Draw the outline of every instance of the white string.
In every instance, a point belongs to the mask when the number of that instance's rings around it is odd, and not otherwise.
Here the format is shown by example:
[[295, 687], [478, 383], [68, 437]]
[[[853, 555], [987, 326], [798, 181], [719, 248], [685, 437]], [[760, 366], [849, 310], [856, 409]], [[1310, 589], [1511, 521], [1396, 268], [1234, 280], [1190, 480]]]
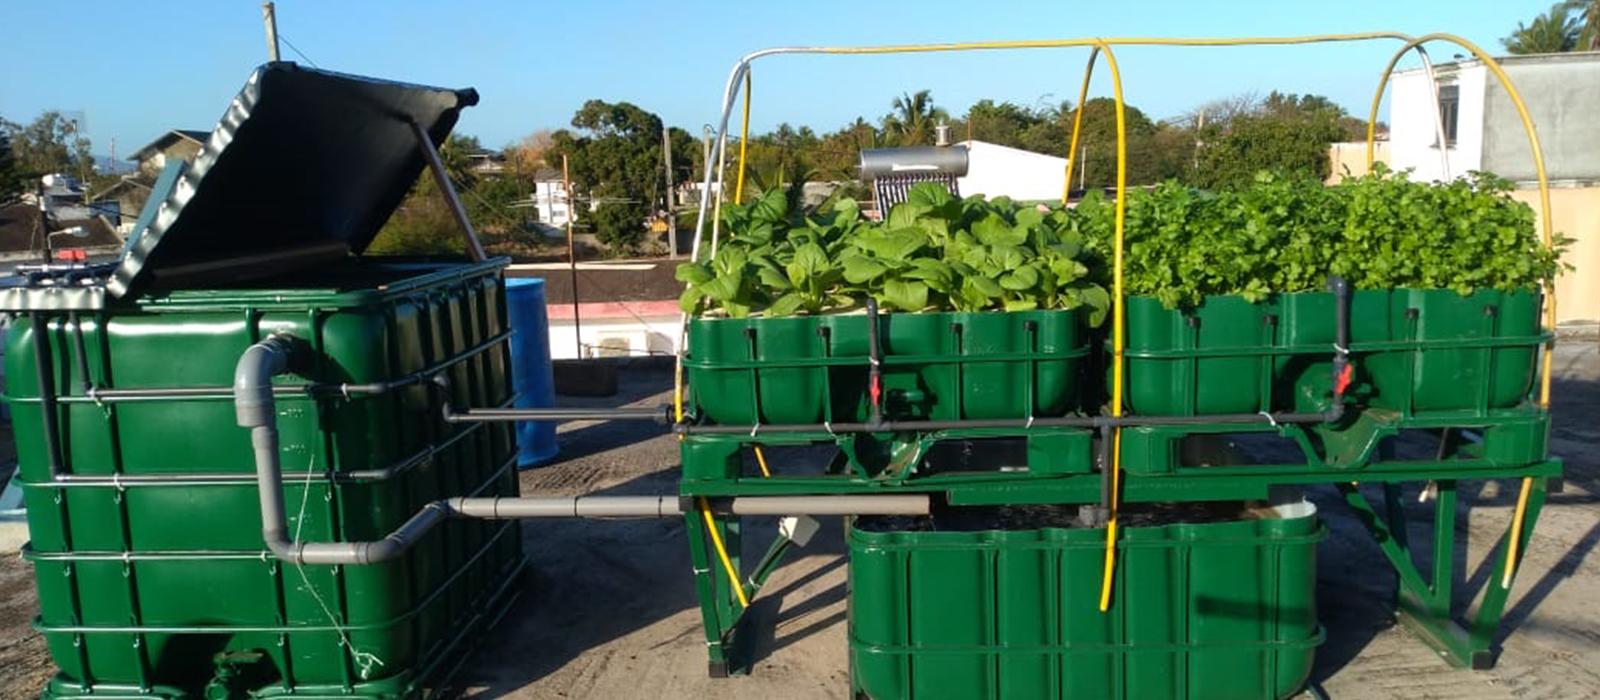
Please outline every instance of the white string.
[[[340, 644], [349, 650], [358, 666], [358, 673], [362, 679], [370, 678], [375, 667], [384, 665], [383, 661], [373, 654], [357, 650], [353, 645], [344, 627], [338, 621], [331, 608], [320, 595], [305, 572], [304, 564], [296, 561], [295, 568], [303, 582], [307, 591], [319, 605], [338, 634]], [[313, 474], [315, 470], [315, 454], [313, 453], [305, 474], [302, 492], [302, 501], [297, 518], [293, 540], [298, 543], [305, 520], [306, 505], [309, 500], [309, 491]]]

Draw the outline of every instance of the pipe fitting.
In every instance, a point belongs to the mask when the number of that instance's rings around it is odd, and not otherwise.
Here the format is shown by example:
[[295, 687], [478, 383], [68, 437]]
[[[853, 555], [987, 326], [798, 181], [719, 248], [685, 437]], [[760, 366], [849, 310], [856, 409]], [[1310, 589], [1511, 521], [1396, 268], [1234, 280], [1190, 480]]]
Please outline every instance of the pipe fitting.
[[237, 421], [241, 427], [254, 428], [272, 424], [275, 407], [271, 381], [272, 377], [288, 371], [294, 363], [297, 353], [297, 343], [295, 337], [286, 333], [273, 333], [261, 341], [249, 347], [241, 356], [236, 366], [233, 383]]

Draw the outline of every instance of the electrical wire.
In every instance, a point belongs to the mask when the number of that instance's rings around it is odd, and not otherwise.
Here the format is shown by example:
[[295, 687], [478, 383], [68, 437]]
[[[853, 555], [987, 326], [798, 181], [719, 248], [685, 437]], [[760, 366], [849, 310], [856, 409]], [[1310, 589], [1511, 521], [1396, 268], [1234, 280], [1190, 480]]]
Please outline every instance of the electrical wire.
[[316, 62], [299, 49], [280, 31], [276, 37], [285, 44], [300, 57], [315, 68], [320, 68]]

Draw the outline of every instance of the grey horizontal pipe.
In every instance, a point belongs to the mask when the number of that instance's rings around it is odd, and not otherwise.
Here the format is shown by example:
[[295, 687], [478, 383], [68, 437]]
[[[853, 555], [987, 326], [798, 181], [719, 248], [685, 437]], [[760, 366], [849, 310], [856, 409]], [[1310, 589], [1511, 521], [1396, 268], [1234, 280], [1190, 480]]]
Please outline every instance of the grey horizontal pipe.
[[[448, 499], [445, 503], [458, 517], [490, 519], [576, 518], [644, 518], [669, 517], [684, 514], [683, 500], [675, 496], [606, 496], [582, 495], [559, 497], [513, 497]], [[711, 511], [721, 514], [763, 516], [820, 515], [925, 515], [930, 512], [931, 500], [927, 494], [893, 494], [886, 495], [775, 496], [743, 497], [710, 501]]]
[[[927, 515], [931, 509], [931, 498], [926, 494], [888, 494], [878, 495], [792, 496], [736, 497], [728, 502], [727, 512], [735, 515], [774, 516], [807, 515], [820, 516], [853, 515]], [[712, 502], [712, 511], [718, 511], [717, 502]]]
[[[455, 498], [429, 503], [382, 540], [357, 542], [295, 542], [288, 537], [272, 378], [290, 370], [296, 360], [300, 342], [286, 334], [274, 334], [248, 348], [237, 363], [233, 388], [238, 425], [249, 428], [255, 457], [264, 544], [274, 557], [297, 564], [360, 565], [381, 563], [404, 555], [427, 533], [449, 518], [515, 519], [549, 517], [666, 517], [683, 513], [681, 501], [675, 496], [611, 496]], [[929, 511], [929, 496], [920, 494], [873, 496], [804, 496], [736, 498], [716, 504], [720, 512], [747, 515], [923, 514]], [[657, 409], [611, 409], [635, 412], [666, 413]]]
[[677, 496], [570, 496], [566, 497], [510, 497], [450, 499], [447, 503], [461, 517], [488, 519], [508, 519], [586, 517], [640, 517], [644, 518], [667, 517], [681, 514]]
[[652, 407], [584, 408], [476, 409], [470, 409], [460, 412], [446, 412], [445, 421], [452, 423], [593, 420], [652, 420], [662, 423], [670, 423], [670, 415], [668, 406]]
[[850, 433], [880, 433], [984, 428], [1021, 429], [1032, 427], [1081, 427], [1092, 428], [1142, 426], [1236, 424], [1244, 425], [1336, 422], [1343, 414], [1342, 405], [1323, 412], [1299, 412], [1212, 415], [1204, 416], [1072, 416], [1048, 418], [1013, 419], [925, 420], [801, 424], [741, 425], [706, 425], [676, 424], [673, 431], [687, 435], [804, 433], [813, 432]]

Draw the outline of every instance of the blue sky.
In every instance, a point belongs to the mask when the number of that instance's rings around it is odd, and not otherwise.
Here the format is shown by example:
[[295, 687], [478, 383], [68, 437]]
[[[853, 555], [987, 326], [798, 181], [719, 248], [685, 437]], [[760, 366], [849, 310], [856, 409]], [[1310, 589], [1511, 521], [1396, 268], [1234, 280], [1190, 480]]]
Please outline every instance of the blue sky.
[[[849, 45], [1115, 36], [1259, 36], [1389, 30], [1409, 33], [1452, 32], [1499, 54], [1499, 38], [1548, 7], [1548, 2], [1476, 0], [1347, 0], [1332, 3], [1167, 1], [1135, 3], [1044, 2], [698, 2], [383, 2], [344, 0], [279, 0], [279, 32], [320, 68], [450, 87], [476, 87], [484, 98], [457, 127], [496, 148], [539, 129], [563, 127], [587, 98], [633, 102], [692, 132], [715, 120], [727, 72], [741, 54], [780, 45]], [[0, 13], [9, 30], [0, 53], [0, 117], [25, 122], [46, 109], [85, 110], [96, 152], [128, 153], [170, 128], [209, 129], [266, 51], [258, 0], [216, 0], [156, 3], [97, 0], [71, 3], [10, 2]], [[900, 92], [931, 88], [936, 104], [957, 113], [984, 97], [1030, 105], [1075, 98], [1086, 53], [1083, 49], [902, 57], [777, 57], [756, 62], [753, 123], [758, 132], [785, 121], [829, 131], [860, 115], [876, 119]], [[1118, 51], [1128, 100], [1155, 118], [1174, 116], [1215, 97], [1273, 89], [1324, 94], [1357, 113], [1365, 112], [1379, 73], [1396, 46], [1389, 42], [1310, 47], [1189, 49], [1127, 47]], [[1441, 45], [1432, 50], [1436, 61], [1448, 60], [1457, 50]], [[1109, 85], [1099, 79], [1091, 94], [1109, 95]], [[286, 44], [283, 58], [305, 62]]]

